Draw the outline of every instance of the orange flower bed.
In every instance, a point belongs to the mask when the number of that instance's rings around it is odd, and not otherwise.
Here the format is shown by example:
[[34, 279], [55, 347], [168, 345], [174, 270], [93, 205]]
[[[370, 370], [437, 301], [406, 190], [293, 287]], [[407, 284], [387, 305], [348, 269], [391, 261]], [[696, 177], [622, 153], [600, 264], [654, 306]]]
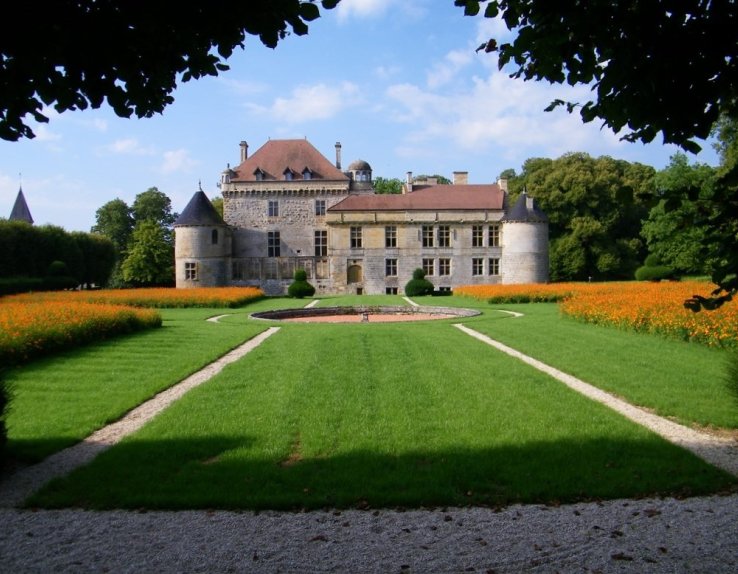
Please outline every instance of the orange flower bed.
[[3, 299], [0, 303], [0, 363], [6, 364], [21, 363], [40, 355], [121, 334], [143, 329], [161, 326], [161, 317], [157, 311], [148, 309], [137, 309], [116, 305], [54, 301], [22, 302]]
[[680, 282], [563, 283], [559, 284], [497, 285], [465, 286], [454, 290], [454, 295], [467, 296], [493, 303], [559, 302], [562, 312], [579, 320], [596, 324], [609, 325], [641, 332], [654, 333], [716, 347], [738, 347], [738, 301], [729, 302], [717, 310], [695, 313], [683, 307], [684, 301], [696, 294], [707, 295], [716, 287], [708, 282], [685, 281]]
[[473, 285], [457, 287], [453, 290], [453, 295], [465, 296], [495, 304], [502, 303], [558, 302], [570, 297], [579, 292], [592, 289], [596, 285], [588, 283], [559, 283], [555, 284], [491, 285]]
[[212, 288], [177, 289], [173, 288], [156, 288], [86, 291], [71, 291], [27, 294], [8, 297], [3, 300], [20, 301], [56, 301], [98, 303], [160, 308], [185, 307], [238, 307], [264, 296], [262, 289], [252, 287], [219, 287]]
[[716, 287], [708, 282], [687, 282], [649, 282], [604, 284], [595, 290], [580, 292], [560, 305], [565, 314], [590, 323], [612, 325], [641, 332], [656, 333], [679, 339], [698, 342], [713, 347], [738, 347], [738, 301], [730, 302], [713, 311], [703, 311], [696, 313], [684, 308], [683, 302], [695, 294], [707, 295]]

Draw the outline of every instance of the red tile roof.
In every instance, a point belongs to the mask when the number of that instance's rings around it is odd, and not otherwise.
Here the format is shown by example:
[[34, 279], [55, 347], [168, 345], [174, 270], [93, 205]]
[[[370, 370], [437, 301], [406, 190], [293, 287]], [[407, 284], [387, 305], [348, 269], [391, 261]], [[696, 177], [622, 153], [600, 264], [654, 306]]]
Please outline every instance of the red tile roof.
[[469, 184], [467, 185], [452, 185], [416, 186], [413, 192], [405, 194], [352, 195], [328, 209], [333, 212], [352, 211], [386, 211], [439, 210], [469, 210], [473, 209], [494, 210], [503, 210], [504, 193], [497, 184]]
[[230, 181], [257, 181], [255, 174], [258, 168], [264, 172], [263, 181], [284, 180], [284, 172], [289, 168], [295, 173], [294, 177], [298, 180], [302, 178], [302, 174], [306, 167], [312, 172], [312, 179], [339, 181], [345, 181], [349, 178], [338, 169], [311, 144], [307, 140], [297, 139], [293, 140], [269, 140], [235, 169], [236, 175]]

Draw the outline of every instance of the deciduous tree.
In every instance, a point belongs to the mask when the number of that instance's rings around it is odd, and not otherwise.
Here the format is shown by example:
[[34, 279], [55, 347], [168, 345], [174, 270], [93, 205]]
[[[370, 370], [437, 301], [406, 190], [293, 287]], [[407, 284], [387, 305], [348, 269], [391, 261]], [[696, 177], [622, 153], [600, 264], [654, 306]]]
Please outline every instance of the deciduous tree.
[[122, 264], [123, 277], [125, 281], [138, 286], [148, 286], [171, 285], [174, 280], [174, 259], [172, 247], [168, 241], [163, 228], [155, 222], [150, 220], [145, 220], [136, 224], [126, 258]]
[[[28, 116], [39, 122], [49, 121], [43, 107], [53, 107], [56, 112], [99, 107], [106, 101], [120, 117], [151, 117], [173, 102], [172, 94], [178, 83], [206, 76], [215, 76], [229, 68], [225, 63], [236, 47], [243, 47], [247, 34], [258, 36], [266, 46], [273, 47], [289, 33], [307, 34], [308, 22], [320, 17], [318, 0], [253, 0], [238, 2], [195, 2], [185, 6], [162, 2], [122, 2], [111, 0], [58, 0], [40, 5], [33, 3], [16, 3], [13, 12], [0, 20], [0, 138], [12, 141], [35, 135], [28, 123]], [[319, 0], [324, 9], [334, 8], [339, 0]]]

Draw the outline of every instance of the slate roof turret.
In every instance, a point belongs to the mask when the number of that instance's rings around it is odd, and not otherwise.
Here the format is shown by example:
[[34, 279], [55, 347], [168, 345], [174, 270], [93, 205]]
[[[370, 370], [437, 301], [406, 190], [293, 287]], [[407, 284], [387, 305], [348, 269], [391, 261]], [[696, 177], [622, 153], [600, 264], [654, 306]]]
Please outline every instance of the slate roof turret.
[[523, 191], [514, 205], [500, 220], [504, 222], [548, 222], [547, 215], [537, 207], [534, 198], [528, 196], [526, 192]]
[[193, 196], [174, 224], [174, 226], [191, 225], [226, 225], [219, 213], [217, 212], [205, 193], [200, 188]]
[[9, 221], [24, 221], [32, 225], [34, 222], [22, 191], [22, 188], [19, 188], [19, 191], [9, 217]]

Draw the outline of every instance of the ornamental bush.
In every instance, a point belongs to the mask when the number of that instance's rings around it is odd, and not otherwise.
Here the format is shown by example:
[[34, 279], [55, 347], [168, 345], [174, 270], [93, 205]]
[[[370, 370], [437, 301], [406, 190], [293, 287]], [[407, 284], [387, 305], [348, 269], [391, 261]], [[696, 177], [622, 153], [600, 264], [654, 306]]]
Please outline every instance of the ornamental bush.
[[653, 281], [658, 282], [665, 279], [671, 280], [676, 279], [675, 269], [662, 265], [657, 255], [651, 254], [645, 260], [644, 265], [636, 270], [635, 275], [635, 279], [639, 281]]
[[425, 279], [426, 272], [420, 268], [416, 268], [413, 273], [413, 278], [406, 284], [404, 289], [405, 295], [409, 297], [427, 295], [432, 295], [434, 290], [434, 286], [429, 280]]
[[300, 299], [306, 297], [312, 297], [315, 293], [315, 288], [307, 280], [307, 272], [303, 269], [297, 269], [294, 274], [294, 281], [288, 288], [288, 295], [291, 297]]

